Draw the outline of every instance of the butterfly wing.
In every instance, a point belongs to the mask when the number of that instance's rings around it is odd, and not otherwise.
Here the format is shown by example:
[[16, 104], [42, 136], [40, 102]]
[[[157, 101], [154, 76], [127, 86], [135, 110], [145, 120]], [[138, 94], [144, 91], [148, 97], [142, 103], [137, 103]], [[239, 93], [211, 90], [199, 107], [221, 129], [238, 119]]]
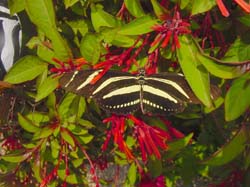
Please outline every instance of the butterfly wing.
[[60, 80], [60, 85], [67, 91], [73, 92], [73, 93], [87, 97], [93, 97], [100, 106], [100, 107], [109, 112], [119, 114], [127, 114], [135, 111], [140, 107], [138, 107], [140, 91], [139, 88], [140, 88], [137, 82], [136, 76], [130, 74], [125, 72], [111, 71], [106, 72], [95, 84], [91, 84], [91, 82], [102, 70], [84, 70], [70, 73], [65, 73]]
[[105, 110], [111, 113], [120, 114], [126, 114], [134, 112], [139, 109], [140, 97], [140, 86], [138, 85], [136, 77], [126, 73], [115, 73], [111, 71], [112, 72], [106, 72], [109, 74], [109, 78], [103, 81], [101, 81], [103, 82], [94, 88], [93, 93], [93, 97], [100, 106]]
[[64, 88], [67, 91], [80, 95], [87, 97], [90, 97], [92, 94], [93, 85], [90, 84], [94, 77], [98, 75], [101, 71], [102, 70], [80, 70], [82, 71], [77, 71], [66, 73], [65, 72], [61, 78], [60, 77], [59, 83], [63, 89]]
[[156, 74], [145, 77], [145, 84], [143, 87], [143, 102], [144, 110], [149, 113], [153, 113], [162, 115], [166, 115], [168, 113], [175, 113], [182, 112], [185, 107], [185, 103], [192, 102], [196, 103], [200, 103], [198, 99], [196, 98], [184, 77], [180, 74], [165, 73], [163, 74]]

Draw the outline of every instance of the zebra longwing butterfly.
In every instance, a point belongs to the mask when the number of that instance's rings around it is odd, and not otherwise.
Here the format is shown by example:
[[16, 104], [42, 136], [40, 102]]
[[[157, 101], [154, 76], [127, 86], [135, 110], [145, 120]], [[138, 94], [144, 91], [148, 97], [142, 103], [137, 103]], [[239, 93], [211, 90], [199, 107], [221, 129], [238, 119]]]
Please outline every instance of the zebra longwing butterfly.
[[146, 75], [144, 70], [139, 71], [138, 75], [134, 75], [125, 72], [111, 71], [106, 72], [103, 77], [94, 84], [90, 82], [103, 70], [82, 70], [69, 73], [65, 73], [60, 79], [60, 85], [67, 91], [95, 99], [101, 108], [112, 113], [119, 114], [126, 114], [134, 112], [141, 109], [142, 113], [148, 113], [152, 114], [165, 115], [169, 113], [175, 113], [183, 111], [185, 107], [185, 103], [201, 103], [199, 101], [191, 90], [182, 74], [166, 73]]

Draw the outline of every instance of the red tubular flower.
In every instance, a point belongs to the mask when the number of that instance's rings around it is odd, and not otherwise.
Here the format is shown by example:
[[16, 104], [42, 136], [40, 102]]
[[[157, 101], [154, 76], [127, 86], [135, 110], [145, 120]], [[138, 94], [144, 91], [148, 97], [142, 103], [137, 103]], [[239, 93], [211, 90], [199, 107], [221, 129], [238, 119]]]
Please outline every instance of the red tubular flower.
[[165, 177], [163, 176], [162, 175], [157, 177], [158, 178], [153, 178], [151, 177], [147, 174], [143, 173], [142, 176], [141, 180], [138, 186], [139, 187], [166, 187]]
[[157, 49], [152, 52], [153, 53], [148, 54], [148, 61], [145, 68], [146, 72], [146, 74], [150, 75], [151, 74], [155, 74], [157, 70], [157, 64], [159, 53], [159, 49]]
[[145, 162], [147, 159], [147, 155], [155, 155], [159, 160], [161, 157], [161, 155], [158, 149], [158, 147], [159, 147], [164, 150], [168, 149], [168, 145], [166, 143], [167, 140], [171, 139], [170, 135], [165, 131], [157, 127], [153, 127], [138, 119], [131, 115], [129, 115], [128, 118], [132, 120], [134, 123], [134, 132], [137, 139], [138, 140], [142, 156], [142, 160]]
[[122, 153], [123, 152], [126, 155], [129, 160], [134, 160], [134, 156], [123, 138], [125, 130], [125, 117], [119, 117], [115, 115], [114, 115], [110, 117], [105, 119], [104, 122], [105, 123], [110, 123], [111, 125], [111, 130], [107, 132], [107, 136], [103, 147], [102, 148], [104, 151], [107, 147], [108, 142], [110, 139], [112, 134], [114, 141], [114, 143], [118, 145], [118, 147]]
[[[228, 17], [229, 15], [229, 13], [223, 2], [223, 0], [216, 0], [217, 5], [223, 16]], [[247, 3], [243, 0], [234, 0], [236, 4], [237, 3], [245, 12], [250, 13], [250, 4]]]
[[127, 117], [114, 115], [105, 119], [103, 123], [110, 123], [111, 129], [106, 132], [106, 139], [102, 147], [102, 150], [105, 151], [112, 136], [115, 144], [117, 144], [120, 151], [126, 155], [129, 160], [135, 160], [134, 156], [124, 140], [125, 126], [125, 121], [130, 120], [134, 123], [133, 130], [134, 137], [137, 139], [141, 153], [142, 160], [145, 162], [147, 161], [148, 155], [154, 155], [157, 159], [161, 159], [161, 154], [159, 148], [163, 150], [167, 150], [168, 148], [167, 141], [171, 140], [173, 136], [175, 138], [181, 138], [185, 136], [182, 133], [172, 127], [169, 121], [164, 121], [168, 129], [168, 132], [160, 128], [155, 126], [151, 126], [147, 124], [143, 121], [131, 115], [125, 116]]
[[151, 47], [153, 47], [157, 45], [159, 45], [163, 48], [167, 47], [170, 42], [172, 43], [171, 46], [172, 51], [173, 51], [177, 48], [175, 47], [179, 48], [180, 46], [178, 38], [179, 35], [187, 34], [191, 33], [191, 30], [189, 29], [190, 25], [191, 24], [181, 19], [180, 14], [177, 10], [174, 15], [172, 19], [167, 18], [166, 21], [164, 21], [162, 25], [156, 25], [152, 28], [157, 32], [159, 32], [158, 33], [154, 40], [151, 44]]
[[55, 58], [51, 59], [57, 64], [58, 64], [59, 67], [54, 67], [50, 69], [50, 72], [55, 73], [58, 75], [60, 75], [66, 72], [72, 72], [70, 71], [80, 70], [83, 65], [89, 65], [87, 61], [83, 58], [76, 59], [74, 60], [70, 59], [66, 62], [63, 62]]
[[[149, 35], [146, 35], [145, 39], [144, 37], [143, 39], [140, 35], [133, 45], [129, 48], [123, 51], [120, 54], [116, 52], [114, 53], [109, 52], [103, 56], [107, 59], [93, 66], [94, 69], [103, 69], [91, 82], [91, 84], [95, 84], [111, 67], [115, 65], [117, 66], [121, 66], [125, 67], [121, 70], [125, 72], [126, 72], [130, 69], [132, 65], [136, 64], [137, 62], [136, 58], [140, 53], [144, 47], [148, 42]], [[143, 41], [139, 48], [136, 48], [137, 43], [142, 39]]]
[[234, 0], [245, 12], [250, 13], [250, 4], [247, 3], [243, 0]]
[[226, 17], [230, 16], [229, 15], [229, 13], [222, 0], [216, 0], [217, 5], [219, 9], [220, 10], [222, 15]]
[[127, 71], [131, 65], [131, 61], [132, 62], [136, 60], [130, 58], [132, 50], [134, 49], [134, 46], [131, 47], [120, 54], [116, 54], [108, 53], [105, 55], [106, 58], [107, 59], [93, 66], [94, 69], [103, 69], [91, 82], [91, 84], [95, 84], [98, 80], [100, 80], [103, 75], [114, 65], [121, 66], [125, 64], [127, 68], [123, 70], [126, 71]]
[[177, 130], [177, 129], [172, 126], [170, 121], [162, 119], [162, 120], [165, 124], [167, 127], [168, 131], [172, 138], [173, 137], [177, 138], [180, 139], [178, 138], [183, 138], [185, 135], [181, 132]]
[[127, 71], [136, 61], [136, 57], [140, 54], [139, 53], [142, 49], [147, 43], [147, 42], [149, 35], [147, 35], [142, 44], [138, 49], [136, 49], [134, 53], [132, 53], [138, 43], [141, 39], [140, 35], [138, 38], [132, 46], [125, 50], [120, 54], [109, 52], [108, 53], [104, 55], [106, 59], [103, 61], [93, 66], [94, 69], [101, 69], [99, 68], [105, 69], [109, 69], [113, 66], [115, 65], [119, 66], [123, 66], [124, 64], [125, 68], [124, 67], [123, 71]]

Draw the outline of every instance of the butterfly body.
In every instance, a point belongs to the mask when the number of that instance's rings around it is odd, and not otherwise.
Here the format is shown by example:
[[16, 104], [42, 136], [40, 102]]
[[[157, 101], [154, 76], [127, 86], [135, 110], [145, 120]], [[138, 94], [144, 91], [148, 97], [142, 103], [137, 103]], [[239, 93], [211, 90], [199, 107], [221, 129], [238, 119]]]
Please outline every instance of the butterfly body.
[[140, 109], [144, 114], [147, 113], [163, 115], [171, 113], [175, 113], [183, 111], [185, 107], [185, 103], [191, 102], [194, 103], [199, 103], [199, 100], [196, 98], [182, 74], [167, 73], [159, 74], [145, 75], [144, 69], [139, 71], [138, 75], [134, 75], [125, 72], [109, 71], [99, 80], [94, 84], [90, 83], [102, 70], [82, 70], [77, 72], [66, 73], [61, 77], [60, 82], [61, 86], [66, 90], [86, 97], [90, 97], [96, 100], [100, 107], [109, 112], [119, 114], [125, 114], [132, 113]]

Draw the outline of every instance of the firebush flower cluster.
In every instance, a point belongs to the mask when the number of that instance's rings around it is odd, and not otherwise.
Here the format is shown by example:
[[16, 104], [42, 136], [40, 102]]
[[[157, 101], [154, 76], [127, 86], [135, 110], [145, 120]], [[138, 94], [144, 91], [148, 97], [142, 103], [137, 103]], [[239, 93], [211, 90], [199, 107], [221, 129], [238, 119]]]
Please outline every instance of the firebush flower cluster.
[[167, 47], [171, 42], [171, 47], [172, 51], [175, 51], [176, 48], [180, 48], [180, 44], [178, 38], [179, 35], [188, 34], [192, 33], [191, 32], [190, 28], [189, 30], [190, 24], [190, 23], [182, 19], [181, 20], [180, 12], [176, 10], [173, 17], [171, 18], [170, 18], [163, 16], [162, 19], [164, 18], [164, 22], [163, 23], [159, 25], [155, 25], [153, 28], [156, 32], [157, 34], [154, 40], [151, 44], [151, 48], [152, 47], [156, 48], [156, 46], [161, 46], [159, 47], [164, 48]]
[[118, 147], [121, 152], [125, 153], [128, 159], [131, 160], [135, 159], [134, 155], [124, 139], [126, 129], [129, 128], [126, 124], [126, 120], [130, 120], [134, 123], [132, 129], [134, 138], [138, 141], [143, 161], [146, 162], [148, 157], [154, 155], [157, 159], [161, 159], [161, 155], [159, 149], [160, 148], [163, 150], [167, 150], [168, 148], [167, 142], [176, 138], [182, 138], [185, 136], [176, 129], [172, 127], [171, 122], [165, 120], [163, 121], [166, 125], [167, 130], [164, 130], [158, 127], [149, 125], [140, 119], [135, 117], [134, 115], [129, 115], [125, 117], [123, 116], [121, 117], [116, 115], [112, 115], [112, 116], [106, 119], [102, 122], [110, 124], [110, 130], [106, 132], [106, 139], [104, 143], [102, 148], [104, 151], [107, 149], [108, 143], [112, 137], [114, 142]]

